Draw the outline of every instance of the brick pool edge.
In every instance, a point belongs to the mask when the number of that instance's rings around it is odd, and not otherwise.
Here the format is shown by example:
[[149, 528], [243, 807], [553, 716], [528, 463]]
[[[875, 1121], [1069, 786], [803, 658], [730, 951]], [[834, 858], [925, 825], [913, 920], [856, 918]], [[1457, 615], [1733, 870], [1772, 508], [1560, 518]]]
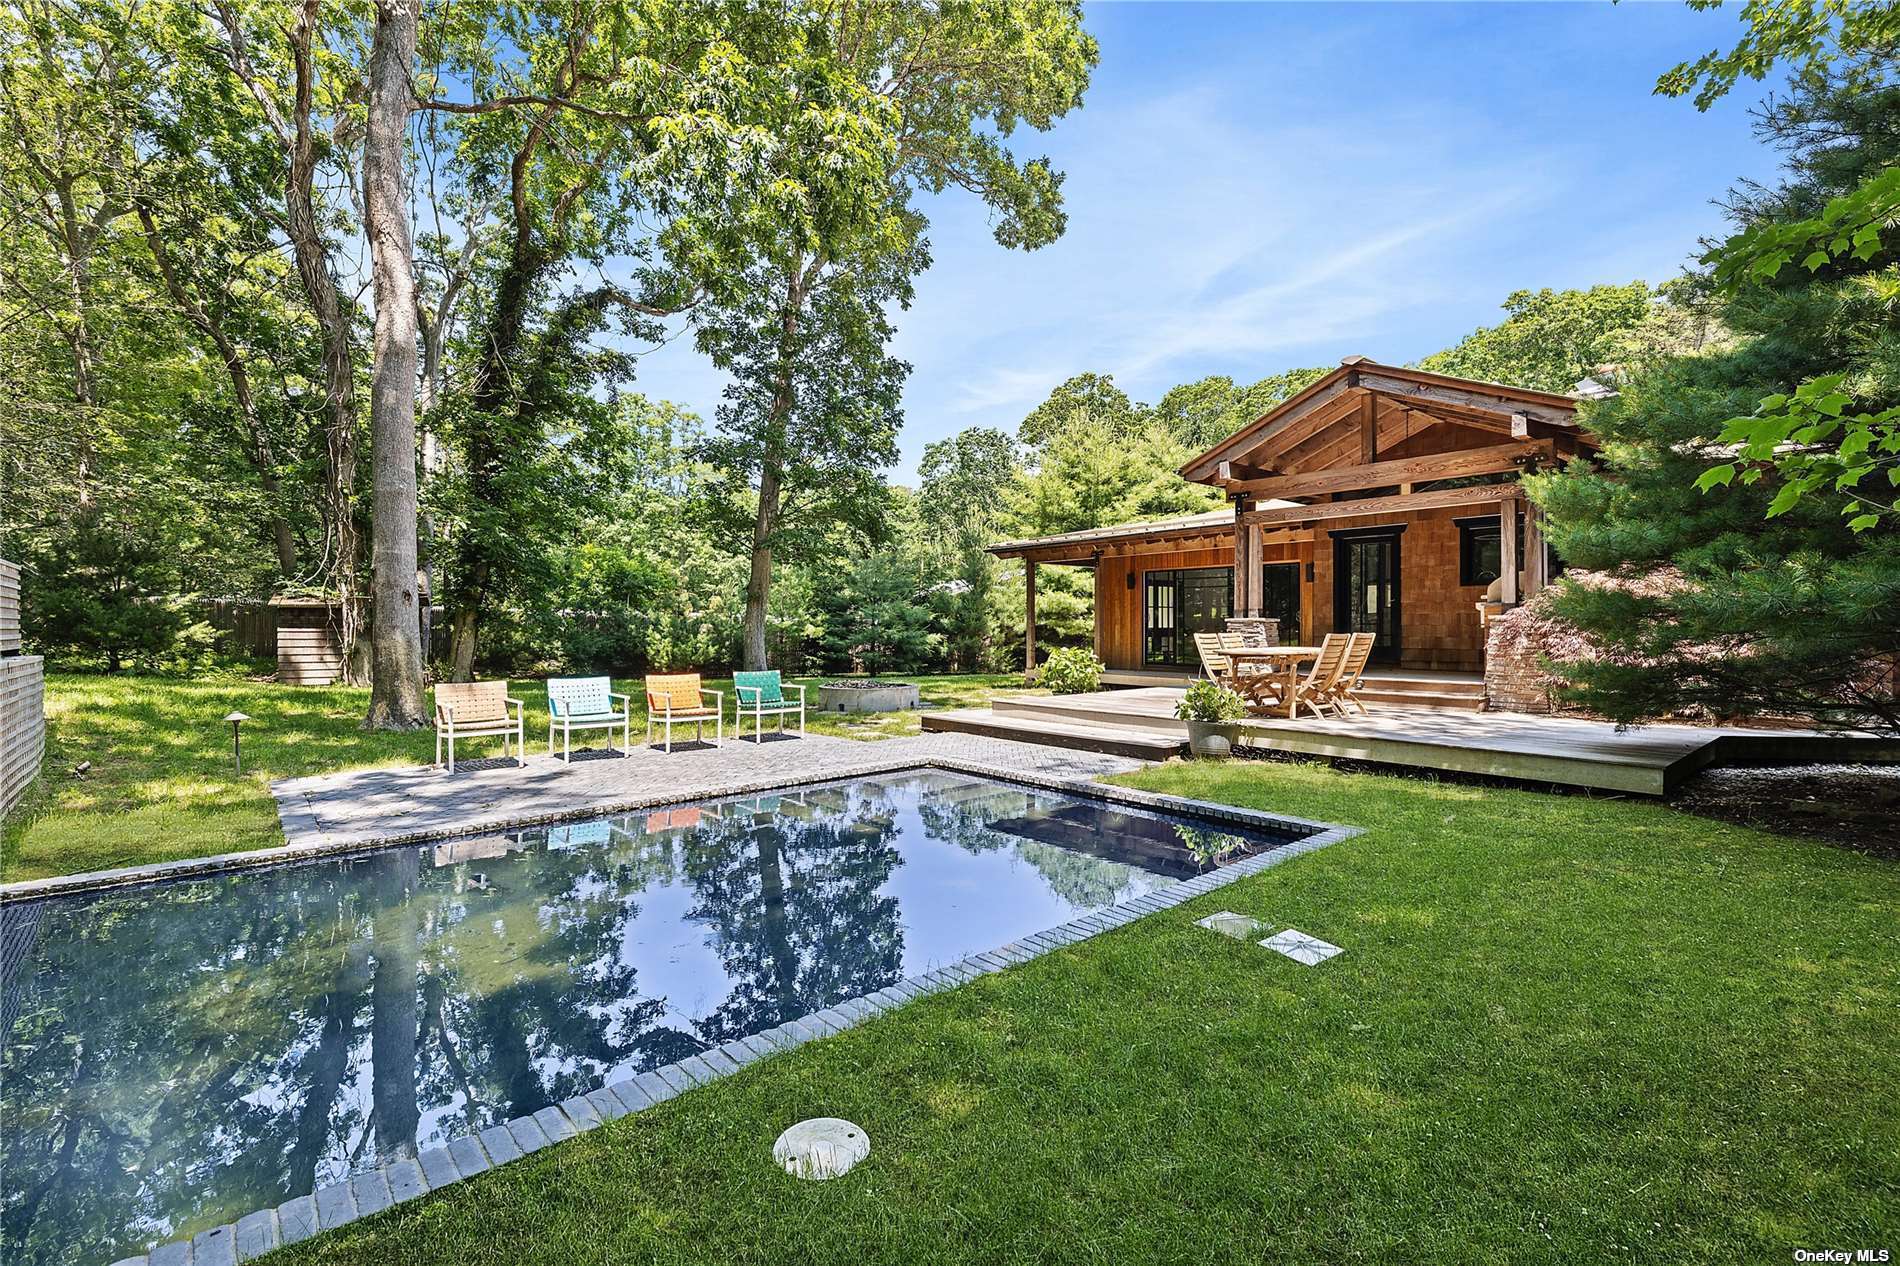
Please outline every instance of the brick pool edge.
[[[1237, 882], [1286, 861], [1363, 833], [1362, 829], [1075, 779], [1049, 777], [948, 758], [901, 761], [806, 781], [778, 779], [769, 786], [736, 787], [708, 799], [915, 769], [942, 769], [1130, 807], [1262, 830], [1302, 829], [1310, 832], [1298, 839], [1140, 897], [1108, 907], [813, 1013], [567, 1100], [420, 1153], [370, 1168], [311, 1193], [115, 1262], [112, 1266], [233, 1266], [438, 1190], [735, 1073], [754, 1062], [843, 1031], [909, 1003], [1085, 940]], [[183, 862], [99, 873], [104, 882], [28, 892], [0, 891], [0, 898], [15, 900], [239, 869], [349, 852], [364, 852], [465, 833], [457, 830], [297, 850], [294, 856], [235, 854]], [[550, 820], [603, 816], [676, 801], [650, 800], [621, 808], [599, 808]]]

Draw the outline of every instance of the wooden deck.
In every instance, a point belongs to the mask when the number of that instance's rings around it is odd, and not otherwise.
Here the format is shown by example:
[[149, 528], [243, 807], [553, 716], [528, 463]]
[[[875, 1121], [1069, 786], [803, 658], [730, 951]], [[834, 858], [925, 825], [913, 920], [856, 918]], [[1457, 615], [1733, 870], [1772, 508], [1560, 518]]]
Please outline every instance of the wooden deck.
[[[1295, 753], [1636, 794], [1663, 795], [1701, 768], [1724, 764], [1782, 764], [1863, 759], [1900, 759], [1900, 741], [1815, 732], [1658, 725], [1623, 731], [1608, 723], [1571, 718], [1374, 704], [1369, 716], [1346, 719], [1252, 720], [1246, 723], [1242, 744]], [[991, 709], [925, 715], [925, 730], [975, 733], [1146, 757], [1185, 750], [1186, 727], [1172, 716], [1180, 689], [1154, 686], [1068, 696], [1000, 698]]]

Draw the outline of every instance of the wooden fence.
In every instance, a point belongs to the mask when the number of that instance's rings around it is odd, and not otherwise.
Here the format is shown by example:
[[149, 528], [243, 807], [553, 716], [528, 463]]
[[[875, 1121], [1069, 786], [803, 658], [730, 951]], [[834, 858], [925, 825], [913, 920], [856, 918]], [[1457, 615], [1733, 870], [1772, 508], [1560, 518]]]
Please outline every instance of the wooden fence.
[[[328, 685], [342, 678], [342, 666], [338, 637], [339, 607], [319, 600], [279, 599], [272, 601], [237, 599], [208, 599], [195, 604], [195, 615], [227, 636], [235, 649], [253, 658], [277, 661], [279, 681], [287, 684]], [[442, 607], [426, 609], [422, 633], [433, 658], [446, 658], [448, 652], [447, 625]]]
[[43, 660], [39, 656], [20, 655], [19, 570], [15, 564], [0, 561], [0, 817], [11, 810], [40, 771], [45, 745]]
[[252, 658], [273, 660], [277, 654], [276, 619], [275, 609], [268, 603], [250, 600], [212, 599], [199, 604], [199, 617], [216, 629], [228, 635], [236, 648]]

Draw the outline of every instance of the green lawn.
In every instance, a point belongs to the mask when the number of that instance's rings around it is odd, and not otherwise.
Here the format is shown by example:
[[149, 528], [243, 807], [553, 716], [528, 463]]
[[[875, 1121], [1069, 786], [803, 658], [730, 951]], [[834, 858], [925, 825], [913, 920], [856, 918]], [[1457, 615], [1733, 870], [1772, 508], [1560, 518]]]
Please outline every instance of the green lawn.
[[[268, 787], [270, 780], [357, 768], [430, 762], [435, 754], [432, 731], [404, 734], [372, 733], [360, 727], [369, 695], [364, 689], [295, 687], [239, 680], [195, 682], [150, 677], [53, 674], [47, 684], [48, 758], [42, 778], [0, 833], [0, 876], [8, 881], [271, 846], [283, 841]], [[904, 677], [921, 685], [926, 709], [983, 706], [998, 689], [1022, 687], [1016, 676]], [[810, 715], [811, 732], [877, 739], [919, 732], [919, 712], [853, 717]], [[546, 751], [547, 718], [543, 684], [516, 680], [512, 690], [525, 702], [529, 752]], [[244, 775], [232, 774], [229, 727], [220, 720], [234, 708], [255, 718], [244, 727]], [[458, 741], [458, 755], [498, 754], [499, 740]], [[644, 737], [644, 710], [636, 682], [616, 683], [635, 694], [634, 737]], [[709, 687], [725, 690], [728, 709], [733, 701], [729, 681], [711, 681]], [[92, 764], [84, 779], [69, 772], [85, 760]], [[815, 687], [820, 678], [799, 679]]]
[[[1793, 1248], [1900, 1245], [1900, 891], [1893, 862], [1681, 815], [1661, 805], [1443, 785], [1301, 765], [1166, 765], [1127, 778], [1133, 785], [1365, 825], [1367, 834], [1130, 927], [909, 1007], [442, 1193], [288, 1250], [275, 1260], [304, 1263], [915, 1262], [1789, 1262]], [[768, 1146], [785, 1125], [813, 1115], [842, 1115], [867, 1127], [875, 1150], [856, 1172], [830, 1184], [798, 1183], [773, 1169]], [[1347, 952], [1315, 969], [1193, 927], [1191, 920], [1224, 907], [1337, 941]]]

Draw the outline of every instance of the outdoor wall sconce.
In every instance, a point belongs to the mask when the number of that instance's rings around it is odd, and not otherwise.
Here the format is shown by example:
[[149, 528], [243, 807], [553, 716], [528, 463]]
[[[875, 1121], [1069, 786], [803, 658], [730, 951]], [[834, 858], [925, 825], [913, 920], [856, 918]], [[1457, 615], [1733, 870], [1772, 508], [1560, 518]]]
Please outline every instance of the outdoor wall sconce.
[[1310, 561], [1305, 564], [1305, 579], [1307, 583], [1313, 583], [1315, 579], [1315, 564]]
[[1125, 574], [1126, 589], [1133, 590], [1136, 586], [1136, 576], [1132, 569]]
[[234, 772], [238, 774], [242, 773], [240, 738], [240, 728], [242, 723], [251, 719], [247, 714], [234, 710], [223, 719], [232, 726], [233, 736]]

